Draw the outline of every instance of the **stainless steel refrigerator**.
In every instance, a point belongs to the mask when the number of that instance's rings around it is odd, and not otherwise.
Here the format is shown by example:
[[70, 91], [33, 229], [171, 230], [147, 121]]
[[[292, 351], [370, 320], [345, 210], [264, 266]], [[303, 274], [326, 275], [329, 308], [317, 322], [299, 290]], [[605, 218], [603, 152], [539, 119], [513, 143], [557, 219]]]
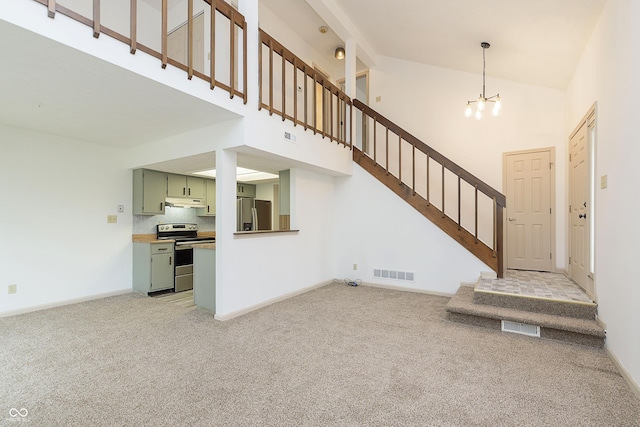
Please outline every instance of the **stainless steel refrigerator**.
[[259, 200], [252, 198], [237, 198], [237, 231], [249, 231], [272, 230], [272, 202], [265, 200]]

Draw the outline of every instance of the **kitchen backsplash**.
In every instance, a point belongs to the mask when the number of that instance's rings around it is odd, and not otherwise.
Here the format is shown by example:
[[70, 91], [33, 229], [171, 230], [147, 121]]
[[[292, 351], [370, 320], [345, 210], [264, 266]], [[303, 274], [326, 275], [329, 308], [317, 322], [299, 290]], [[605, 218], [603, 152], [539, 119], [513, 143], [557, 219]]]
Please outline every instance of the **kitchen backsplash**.
[[175, 207], [165, 207], [165, 215], [156, 215], [152, 216], [142, 215], [133, 215], [133, 234], [155, 234], [157, 224], [181, 223], [194, 223], [198, 225], [198, 231], [215, 231], [215, 217], [198, 217], [196, 214], [196, 209]]

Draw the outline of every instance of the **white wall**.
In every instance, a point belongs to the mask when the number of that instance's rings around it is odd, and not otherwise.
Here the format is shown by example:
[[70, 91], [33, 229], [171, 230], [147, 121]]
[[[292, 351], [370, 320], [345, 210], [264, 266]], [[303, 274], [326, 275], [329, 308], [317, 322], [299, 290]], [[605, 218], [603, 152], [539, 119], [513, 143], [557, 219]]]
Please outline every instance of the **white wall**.
[[638, 160], [640, 156], [640, 129], [637, 124], [637, 103], [640, 92], [640, 55], [637, 46], [640, 41], [640, 2], [625, 0], [611, 0], [605, 7], [596, 28], [568, 87], [567, 127], [573, 129], [592, 104], [597, 101], [596, 181], [599, 185], [601, 175], [608, 175], [608, 188], [602, 189], [596, 184], [596, 250], [595, 280], [599, 316], [607, 325], [607, 346], [639, 386], [640, 380], [640, 341], [637, 331], [640, 320], [640, 287], [638, 283], [640, 268], [638, 261], [638, 242], [640, 238], [640, 227], [633, 222], [634, 213], [640, 212], [640, 200], [638, 196]]
[[332, 279], [330, 264], [330, 254], [333, 249], [327, 236], [331, 233], [334, 186], [333, 177], [306, 170], [294, 169], [291, 174], [292, 186], [292, 210], [296, 212], [296, 223], [292, 228], [300, 229], [299, 233], [286, 233], [240, 236], [232, 236], [229, 231], [222, 235], [219, 227], [217, 233], [218, 251], [217, 255], [222, 256], [223, 263], [217, 262], [217, 315], [222, 317], [231, 316], [246, 309], [327, 281]]
[[[355, 165], [352, 177], [336, 179], [336, 194], [333, 214], [335, 226], [333, 233], [334, 241], [331, 250], [335, 278], [361, 279], [365, 282], [403, 287], [440, 293], [454, 294], [461, 282], [471, 283], [476, 281], [481, 271], [492, 271], [488, 267], [408, 204], [359, 166]], [[415, 273], [415, 282], [373, 278], [373, 268], [388, 269]], [[357, 264], [357, 270], [353, 271], [353, 264]]]
[[[0, 233], [3, 243], [0, 247], [0, 314], [53, 303], [131, 289], [132, 272], [131, 237], [132, 222], [131, 209], [132, 186], [131, 172], [123, 166], [123, 150], [4, 126], [0, 124], [0, 137], [2, 152], [0, 159], [0, 179], [3, 184], [3, 204], [0, 213]], [[17, 294], [8, 295], [6, 287], [10, 284], [17, 284]], [[117, 215], [117, 224], [107, 224], [107, 215]], [[117, 214], [117, 207], [120, 203], [125, 206], [125, 213]]]
[[[503, 102], [503, 112], [499, 117], [487, 116], [478, 121], [464, 116], [466, 102], [477, 97], [482, 88], [482, 76], [380, 56], [379, 62], [370, 72], [370, 93], [371, 107], [496, 189], [502, 191], [503, 168], [502, 153], [542, 147], [556, 147], [556, 195], [558, 202], [556, 207], [557, 243], [556, 263], [559, 270], [566, 267], [565, 239], [566, 227], [566, 209], [562, 202], [565, 197], [566, 129], [564, 117], [565, 95], [563, 91], [487, 77], [487, 96], [500, 92]], [[375, 102], [377, 96], [382, 98], [380, 102]]]

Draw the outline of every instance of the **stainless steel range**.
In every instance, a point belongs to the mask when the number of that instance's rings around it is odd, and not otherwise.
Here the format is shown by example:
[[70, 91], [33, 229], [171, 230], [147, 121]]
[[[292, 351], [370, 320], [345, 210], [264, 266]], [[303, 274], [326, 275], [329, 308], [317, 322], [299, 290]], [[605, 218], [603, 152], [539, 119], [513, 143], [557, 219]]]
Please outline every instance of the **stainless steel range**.
[[180, 292], [193, 289], [193, 249], [192, 245], [195, 243], [215, 243], [215, 237], [198, 237], [198, 228], [197, 224], [159, 224], [157, 227], [157, 239], [162, 240], [175, 240], [175, 265], [174, 292]]

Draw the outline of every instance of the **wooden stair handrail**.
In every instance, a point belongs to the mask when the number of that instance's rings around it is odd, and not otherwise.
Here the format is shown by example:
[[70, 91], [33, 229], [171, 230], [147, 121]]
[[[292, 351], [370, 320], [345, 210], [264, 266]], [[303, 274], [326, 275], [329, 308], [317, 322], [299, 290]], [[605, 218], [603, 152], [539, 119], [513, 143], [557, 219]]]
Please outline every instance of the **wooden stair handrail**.
[[477, 186], [478, 189], [490, 198], [495, 198], [497, 204], [502, 207], [506, 206], [505, 196], [472, 174], [420, 140], [371, 108], [357, 99], [352, 99], [353, 106], [362, 111], [369, 117], [373, 118], [376, 122], [386, 127], [404, 140], [408, 142], [437, 162], [444, 165], [446, 169], [448, 169], [456, 175], [463, 179], [472, 186]]

